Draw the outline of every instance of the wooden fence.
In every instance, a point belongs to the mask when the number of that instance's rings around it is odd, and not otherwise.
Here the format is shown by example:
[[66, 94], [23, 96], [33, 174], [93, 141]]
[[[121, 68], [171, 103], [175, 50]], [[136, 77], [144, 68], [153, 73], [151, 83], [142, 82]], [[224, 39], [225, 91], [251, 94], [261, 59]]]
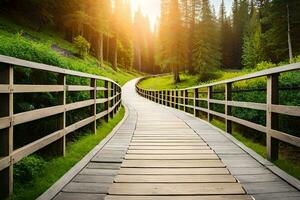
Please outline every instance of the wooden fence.
[[[300, 70], [300, 63], [296, 63], [285, 66], [274, 68], [243, 76], [218, 82], [184, 89], [172, 90], [146, 90], [140, 87], [139, 82], [136, 86], [137, 92], [142, 96], [155, 102], [189, 112], [199, 118], [200, 111], [206, 115], [208, 121], [211, 121], [212, 117], [216, 116], [224, 119], [226, 132], [232, 133], [232, 122], [248, 127], [266, 134], [266, 140], [267, 156], [269, 160], [277, 160], [278, 158], [279, 145], [278, 141], [282, 141], [300, 148], [300, 138], [298, 137], [278, 130], [278, 114], [300, 117], [300, 106], [279, 105], [279, 74], [286, 72]], [[266, 103], [245, 102], [232, 100], [233, 88], [234, 83], [260, 77], [267, 77], [266, 96]], [[234, 107], [252, 109], [261, 111], [265, 111], [266, 117], [266, 126], [261, 125], [256, 123], [239, 118], [232, 115], [232, 108]], [[218, 100], [213, 98], [214, 88], [222, 86], [225, 87], [224, 92], [222, 92], [225, 96], [224, 100]], [[225, 112], [223, 113], [214, 111], [212, 108], [213, 104], [216, 104], [224, 106]], [[200, 98], [200, 94], [202, 94], [205, 93], [207, 98]], [[150, 77], [146, 77], [138, 81], [140, 82]], [[208, 106], [203, 106], [203, 102], [207, 105]]]
[[[107, 78], [79, 72], [27, 61], [0, 55], [0, 199], [4, 198], [13, 191], [13, 165], [25, 157], [51, 144], [51, 150], [54, 144], [55, 153], [61, 155], [65, 155], [66, 137], [67, 135], [89, 124], [94, 133], [96, 133], [96, 120], [103, 119], [108, 121], [109, 117], [113, 117], [118, 111], [121, 104], [121, 87], [115, 82]], [[14, 126], [30, 122], [41, 119], [45, 120], [49, 117], [56, 115], [59, 117], [59, 130], [54, 132], [17, 149], [14, 148]], [[14, 94], [50, 93], [51, 92], [58, 93], [59, 105], [20, 113], [14, 113], [14, 102]], [[57, 74], [57, 85], [14, 84], [14, 71], [16, 67], [22, 67]], [[71, 125], [66, 126], [66, 116], [67, 112], [76, 110], [83, 108], [91, 108], [91, 112], [90, 116]], [[90, 99], [68, 104], [66, 100], [68, 92], [83, 92], [81, 91], [90, 92]], [[67, 85], [67, 76], [84, 78], [90, 81], [90, 85]], [[97, 114], [97, 105], [103, 104], [104, 110]], [[103, 97], [97, 99], [97, 92], [100, 92]], [[101, 84], [101, 88], [97, 86], [97, 82]]]

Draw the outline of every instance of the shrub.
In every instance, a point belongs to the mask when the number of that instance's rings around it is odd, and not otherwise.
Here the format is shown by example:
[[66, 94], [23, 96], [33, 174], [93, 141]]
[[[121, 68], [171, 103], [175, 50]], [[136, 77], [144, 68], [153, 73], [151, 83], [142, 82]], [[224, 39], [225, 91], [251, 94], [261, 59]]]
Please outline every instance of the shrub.
[[26, 157], [16, 164], [15, 163], [14, 170], [14, 176], [17, 181], [18, 179], [18, 182], [24, 183], [28, 182], [32, 180], [34, 176], [38, 175], [42, 170], [46, 162], [41, 158], [35, 155], [31, 155], [33, 156]]
[[90, 44], [84, 37], [79, 35], [80, 36], [75, 37], [73, 42], [77, 49], [78, 49], [78, 53], [81, 58], [85, 58], [88, 54], [90, 49]]

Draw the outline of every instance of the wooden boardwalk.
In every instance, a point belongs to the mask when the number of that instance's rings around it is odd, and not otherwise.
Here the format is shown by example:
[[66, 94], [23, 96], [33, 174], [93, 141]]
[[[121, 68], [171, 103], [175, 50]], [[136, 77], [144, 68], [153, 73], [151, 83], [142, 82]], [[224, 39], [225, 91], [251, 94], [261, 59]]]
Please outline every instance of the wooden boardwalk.
[[[137, 95], [134, 87], [136, 81], [131, 81], [123, 87], [124, 103], [129, 107], [129, 116], [125, 122], [106, 144], [76, 176], [55, 196], [55, 200], [99, 199], [112, 200], [215, 200], [249, 200], [254, 198], [258, 200], [300, 200], [300, 192], [279, 178], [229, 139], [206, 123], [175, 109], [169, 108], [156, 104]], [[39, 199], [48, 199], [46, 193]], [[268, 165], [272, 164], [266, 161]]]

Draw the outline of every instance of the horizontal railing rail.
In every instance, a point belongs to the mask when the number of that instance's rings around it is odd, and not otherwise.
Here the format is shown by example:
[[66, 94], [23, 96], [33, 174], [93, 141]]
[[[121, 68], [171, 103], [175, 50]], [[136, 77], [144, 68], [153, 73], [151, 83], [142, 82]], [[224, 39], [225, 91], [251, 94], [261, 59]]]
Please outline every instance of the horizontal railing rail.
[[[300, 106], [279, 105], [279, 77], [281, 73], [300, 70], [300, 63], [296, 63], [285, 66], [273, 68], [235, 78], [217, 82], [203, 85], [181, 89], [162, 90], [144, 89], [139, 85], [140, 82], [151, 77], [143, 77], [136, 85], [136, 90], [140, 95], [157, 103], [183, 110], [192, 113], [197, 117], [201, 116], [199, 112], [205, 113], [209, 123], [214, 115], [225, 120], [225, 131], [232, 134], [232, 122], [239, 124], [266, 134], [266, 138], [267, 158], [270, 160], [278, 160], [279, 145], [279, 141], [287, 143], [300, 148], [300, 138], [296, 136], [277, 130], [279, 118], [278, 114], [282, 114], [290, 116], [300, 117]], [[233, 85], [234, 83], [251, 79], [259, 78], [262, 77], [267, 77], [266, 86], [266, 103], [261, 103], [237, 101], [232, 101], [232, 94], [238, 92], [238, 90], [233, 90]], [[234, 107], [251, 109], [265, 111], [266, 119], [266, 126], [233, 116], [231, 111]], [[224, 100], [213, 99], [213, 88], [217, 86], [224, 86], [224, 91], [219, 91], [216, 93], [223, 93], [225, 97]], [[213, 104], [224, 106], [225, 113], [215, 111], [211, 108]], [[207, 104], [207, 106], [200, 106], [201, 101]], [[205, 94], [206, 94], [207, 98], [202, 98], [199, 96]]]
[[[91, 125], [92, 133], [96, 133], [97, 120], [102, 119], [108, 121], [109, 117], [113, 117], [119, 110], [121, 103], [121, 88], [119, 84], [112, 80], [105, 77], [64, 69], [48, 65], [31, 62], [15, 58], [0, 55], [0, 195], [0, 199], [7, 197], [13, 191], [13, 165], [25, 157], [49, 145], [55, 145], [54, 152], [59, 155], [65, 155], [66, 137], [69, 134], [87, 125]], [[18, 125], [43, 119], [57, 114], [59, 118], [59, 130], [56, 131], [17, 149], [14, 148], [14, 127]], [[14, 99], [14, 94], [44, 93], [53, 92], [58, 93], [59, 105], [37, 109], [19, 113], [14, 113], [14, 104], [17, 104]], [[14, 83], [14, 75], [15, 67], [27, 68], [58, 74], [57, 79], [58, 85], [46, 85], [24, 84], [18, 84]], [[82, 108], [91, 108], [90, 116], [77, 122], [67, 126], [66, 121], [66, 116], [67, 112]], [[67, 92], [89, 92], [89, 99], [77, 102], [67, 103]], [[72, 76], [86, 79], [90, 82], [90, 86], [78, 85], [67, 85], [67, 76]], [[99, 114], [97, 111], [97, 106], [102, 104], [103, 109]], [[97, 98], [97, 92], [101, 92], [101, 98]], [[101, 82], [101, 86], [97, 86], [97, 81]]]

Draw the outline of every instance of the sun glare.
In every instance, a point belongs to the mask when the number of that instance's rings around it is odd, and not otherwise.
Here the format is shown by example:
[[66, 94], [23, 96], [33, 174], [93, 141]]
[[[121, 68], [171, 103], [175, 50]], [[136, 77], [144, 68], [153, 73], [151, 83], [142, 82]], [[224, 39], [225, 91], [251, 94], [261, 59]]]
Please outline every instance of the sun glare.
[[157, 22], [157, 20], [160, 15], [160, 0], [131, 0], [132, 11], [133, 13], [134, 14], [138, 9], [140, 7], [143, 14], [149, 17], [149, 18], [151, 25], [151, 26], [153, 30]]

